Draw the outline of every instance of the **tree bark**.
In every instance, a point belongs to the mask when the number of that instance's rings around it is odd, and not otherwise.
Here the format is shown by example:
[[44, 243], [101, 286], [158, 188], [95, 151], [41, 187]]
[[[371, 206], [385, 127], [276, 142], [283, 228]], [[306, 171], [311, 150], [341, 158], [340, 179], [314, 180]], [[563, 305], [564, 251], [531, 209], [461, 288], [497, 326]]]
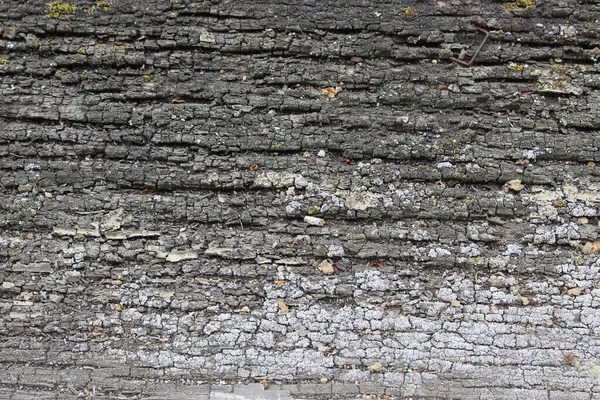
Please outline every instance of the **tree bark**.
[[[346, 1], [82, 1], [0, 1], [0, 393], [0, 398], [211, 398], [346, 398], [366, 395], [402, 399], [590, 399], [598, 396], [600, 304], [597, 207], [600, 200], [598, 133], [600, 127], [599, 6], [596, 1]], [[473, 25], [491, 33], [468, 69], [449, 58], [470, 59], [485, 36]]]

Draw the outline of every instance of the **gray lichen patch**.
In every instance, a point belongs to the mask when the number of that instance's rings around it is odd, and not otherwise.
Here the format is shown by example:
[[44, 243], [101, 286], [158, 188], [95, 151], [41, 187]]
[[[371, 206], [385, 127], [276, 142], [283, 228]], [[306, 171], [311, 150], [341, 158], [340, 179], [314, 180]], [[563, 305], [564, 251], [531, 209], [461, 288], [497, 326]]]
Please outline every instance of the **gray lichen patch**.
[[581, 79], [587, 68], [583, 67], [571, 67], [559, 64], [555, 64], [546, 69], [536, 70], [531, 74], [538, 76], [538, 83], [537, 92], [542, 93], [564, 95], [581, 95], [583, 91], [583, 87]]

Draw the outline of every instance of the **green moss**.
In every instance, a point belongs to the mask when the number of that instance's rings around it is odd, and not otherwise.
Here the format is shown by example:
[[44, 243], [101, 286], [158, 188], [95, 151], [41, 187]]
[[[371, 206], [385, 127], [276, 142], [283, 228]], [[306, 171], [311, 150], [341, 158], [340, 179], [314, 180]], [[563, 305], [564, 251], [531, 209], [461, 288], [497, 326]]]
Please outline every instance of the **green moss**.
[[[570, 99], [568, 98], [557, 97], [559, 98], [557, 100], [559, 104], [563, 104], [568, 105], [570, 104]], [[584, 143], [585, 145], [585, 141], [584, 139]]]
[[516, 5], [519, 7], [523, 8], [527, 8], [532, 7], [536, 5], [536, 0], [516, 0]]
[[522, 64], [510, 63], [508, 66], [508, 68], [514, 71], [522, 71], [524, 69], [524, 65]]
[[104, 1], [97, 1], [96, 4], [96, 6], [104, 11], [110, 11], [112, 8], [112, 2]]
[[73, 3], [69, 3], [58, 0], [52, 2], [49, 6], [49, 18], [57, 18], [62, 15], [71, 15], [76, 14], [77, 10], [77, 5]]
[[312, 205], [307, 211], [307, 214], [310, 215], [316, 214], [320, 212], [320, 207], [316, 205]]
[[416, 9], [412, 7], [406, 7], [404, 10], [404, 14], [408, 16], [416, 17], [417, 16], [420, 14], [419, 10]]
[[512, 3], [509, 3], [505, 4], [505, 8], [509, 10], [516, 9], [527, 9], [535, 6], [536, 4], [536, 0], [516, 0]]
[[87, 8], [83, 9], [83, 12], [87, 14], [92, 14], [97, 11], [100, 10], [100, 11], [109, 12], [112, 8], [112, 2], [106, 1], [97, 1], [96, 3], [89, 8]]
[[4, 38], [14, 36], [16, 32], [16, 29], [11, 27], [12, 28], [6, 28], [3, 30], [2, 37]]

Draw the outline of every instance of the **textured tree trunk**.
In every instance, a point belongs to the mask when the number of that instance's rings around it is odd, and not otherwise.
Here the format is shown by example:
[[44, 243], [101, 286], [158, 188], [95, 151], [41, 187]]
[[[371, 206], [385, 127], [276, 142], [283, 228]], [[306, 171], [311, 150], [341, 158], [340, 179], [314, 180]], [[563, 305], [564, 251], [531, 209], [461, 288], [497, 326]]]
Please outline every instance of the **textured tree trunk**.
[[[600, 396], [600, 271], [597, 206], [600, 201], [599, 161], [600, 88], [600, 6], [593, 0], [435, 1], [124, 1], [0, 1], [0, 399], [139, 398], [202, 399], [306, 398], [481, 399], [591, 399]], [[491, 33], [469, 69], [449, 57], [470, 60], [485, 36], [475, 25]]]

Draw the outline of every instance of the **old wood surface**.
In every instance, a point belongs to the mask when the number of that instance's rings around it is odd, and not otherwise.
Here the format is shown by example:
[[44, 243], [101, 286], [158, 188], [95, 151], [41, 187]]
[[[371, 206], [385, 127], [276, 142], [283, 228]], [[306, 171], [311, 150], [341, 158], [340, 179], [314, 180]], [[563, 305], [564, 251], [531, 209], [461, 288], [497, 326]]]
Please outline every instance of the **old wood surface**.
[[[593, 0], [439, 1], [131, 1], [0, 1], [0, 399], [77, 398], [290, 398], [497, 399], [592, 399], [600, 397], [600, 302], [598, 240], [600, 88], [600, 6]], [[484, 36], [472, 24], [491, 33], [470, 69], [449, 60], [462, 52], [468, 61]]]

